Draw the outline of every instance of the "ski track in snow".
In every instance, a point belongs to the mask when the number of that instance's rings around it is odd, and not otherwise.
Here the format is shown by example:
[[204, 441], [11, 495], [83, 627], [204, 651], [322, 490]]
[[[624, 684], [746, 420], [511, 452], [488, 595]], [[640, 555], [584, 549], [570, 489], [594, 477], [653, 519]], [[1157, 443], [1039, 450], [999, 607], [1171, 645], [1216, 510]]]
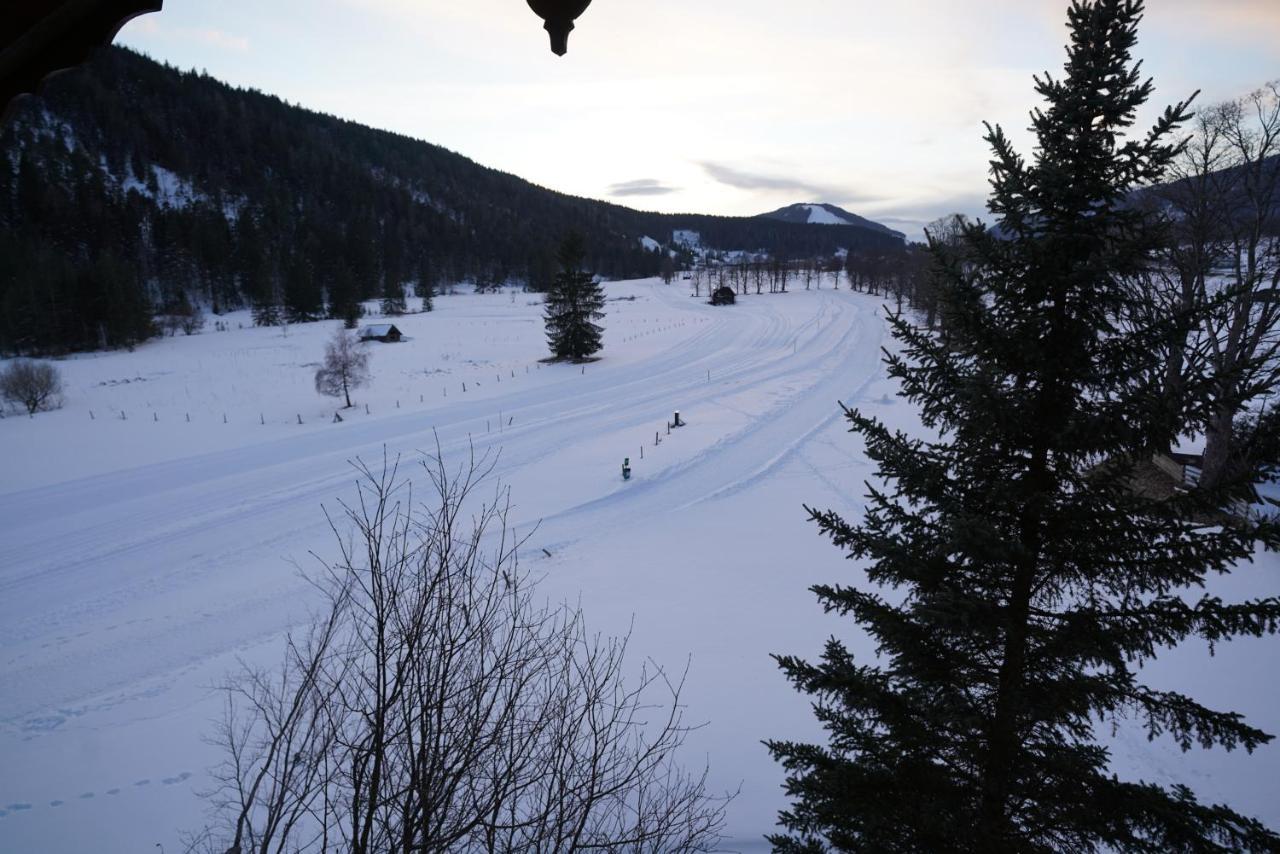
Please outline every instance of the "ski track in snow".
[[[248, 610], [264, 612], [263, 632], [279, 629], [270, 616], [278, 599], [293, 593], [289, 583], [260, 596], [221, 602], [196, 595], [203, 607], [178, 616], [169, 597], [188, 599], [207, 581], [225, 582], [244, 556], [279, 553], [278, 544], [322, 536], [328, 526], [318, 508], [354, 479], [346, 459], [380, 460], [383, 447], [406, 456], [433, 446], [432, 428], [438, 432], [446, 459], [456, 459], [468, 446], [464, 428], [500, 408], [522, 425], [499, 436], [503, 472], [514, 470], [555, 453], [563, 443], [566, 421], [573, 433], [590, 434], [653, 423], [673, 400], [712, 402], [750, 387], [798, 377], [817, 380], [800, 392], [801, 406], [781, 405], [682, 464], [541, 520], [540, 537], [561, 546], [577, 531], [605, 529], [625, 515], [627, 522], [736, 490], [764, 476], [813, 433], [839, 417], [833, 401], [848, 395], [851, 378], [841, 365], [875, 364], [881, 325], [863, 308], [832, 294], [812, 321], [791, 330], [777, 313], [723, 319], [655, 361], [634, 366], [622, 377], [599, 370], [588, 383], [565, 383], [571, 398], [547, 400], [545, 391], [517, 392], [481, 403], [455, 406], [424, 424], [422, 415], [406, 415], [348, 429], [337, 451], [333, 434], [318, 434], [0, 496], [0, 514], [9, 529], [0, 550], [0, 608], [0, 664], [23, 683], [22, 672], [42, 673], [45, 691], [14, 692], [0, 700], [0, 721], [12, 726], [41, 707], [68, 702], [86, 689], [83, 679], [65, 687], [53, 676], [61, 658], [76, 673], [97, 674], [105, 689], [121, 680], [110, 668], [86, 667], [86, 656], [98, 655], [149, 669], [154, 659], [115, 656], [108, 632], [131, 626], [130, 643], [140, 634], [166, 637], [164, 656], [179, 662], [214, 651], [171, 643], [172, 623], [221, 619], [220, 605], [243, 617]], [[732, 351], [758, 354], [724, 370], [716, 361], [726, 347], [719, 326], [726, 323], [742, 344]], [[125, 605], [132, 611], [168, 616], [108, 622], [108, 615]], [[32, 644], [43, 651], [73, 645], [74, 656], [30, 655]], [[223, 543], [217, 554], [202, 553], [209, 542]], [[190, 632], [193, 644], [211, 640], [205, 633]], [[703, 377], [709, 364], [716, 373], [710, 388]], [[793, 339], [805, 347], [792, 353], [787, 346]], [[150, 597], [158, 607], [140, 607]]]
[[[308, 589], [291, 562], [332, 540], [322, 509], [350, 492], [356, 476], [347, 461], [381, 464], [383, 453], [413, 459], [439, 444], [447, 460], [461, 460], [469, 446], [500, 451], [499, 472], [505, 481], [537, 463], [553, 463], [571, 438], [626, 434], [642, 440], [676, 408], [688, 413], [723, 406], [743, 423], [714, 437], [694, 420], [663, 439], [702, 443], [675, 463], [663, 464], [661, 446], [625, 485], [613, 467], [599, 473], [597, 490], [546, 513], [535, 495], [516, 493], [516, 529], [537, 532], [525, 553], [561, 552], [575, 542], [735, 493], [766, 477], [839, 416], [836, 400], [851, 402], [878, 373], [883, 323], [874, 313], [879, 301], [842, 291], [759, 298], [747, 311], [712, 308], [676, 289], [654, 288], [651, 293], [674, 317], [700, 316], [704, 321], [665, 350], [625, 365], [591, 364], [584, 372], [565, 366], [558, 382], [472, 400], [460, 394], [428, 413], [406, 413], [255, 444], [0, 494], [0, 765], [8, 744], [39, 742], [55, 753], [68, 725], [107, 726], [147, 719], [153, 702], [199, 671], [201, 663], [263, 643], [299, 620]], [[150, 778], [114, 782], [109, 789], [0, 803], [0, 817], [110, 795], [157, 780], [172, 786], [189, 780], [191, 770], [159, 771]], [[477, 427], [499, 410], [513, 421], [503, 432], [477, 436]], [[193, 742], [208, 728], [201, 720], [190, 722]], [[618, 457], [636, 454], [619, 442]]]
[[[489, 383], [519, 366], [503, 356], [541, 357], [540, 330], [525, 325], [516, 351], [491, 351], [510, 330], [487, 333], [489, 321], [532, 324], [530, 307], [460, 301], [480, 338], [446, 365], [486, 370], [484, 394], [453, 394], [424, 409], [312, 427], [213, 451], [56, 482], [58, 474], [0, 495], [0, 767], [19, 771], [0, 774], [0, 852], [21, 851], [135, 850], [152, 844], [136, 824], [164, 814], [175, 828], [197, 829], [212, 753], [199, 742], [211, 730], [209, 686], [239, 659], [276, 661], [279, 635], [304, 618], [315, 593], [299, 572], [334, 550], [323, 507], [338, 517], [339, 501], [353, 495], [356, 458], [376, 469], [386, 455], [407, 465], [437, 446], [455, 467], [470, 449], [499, 454], [496, 472], [512, 489], [511, 529], [530, 538], [521, 555], [555, 598], [586, 594], [588, 620], [607, 633], [625, 632], [629, 613], [638, 629], [636, 656], [683, 654], [697, 644], [717, 674], [692, 673], [690, 705], [711, 719], [706, 748], [712, 770], [746, 775], [743, 799], [730, 811], [732, 850], [755, 850], [777, 807], [782, 776], [758, 743], [812, 716], [773, 669], [767, 653], [788, 648], [812, 655], [828, 630], [804, 588], [844, 559], [803, 526], [798, 503], [826, 493], [847, 514], [863, 504], [857, 490], [871, 469], [854, 439], [841, 436], [839, 402], [876, 410], [895, 427], [912, 424], [910, 407], [894, 405], [879, 359], [886, 335], [878, 298], [831, 289], [745, 298], [733, 308], [712, 308], [676, 287], [624, 283], [617, 287], [644, 301], [611, 308], [619, 327], [598, 364], [543, 367], [527, 382]], [[1276, 765], [1275, 756], [1238, 767], [1217, 756], [1187, 768], [1177, 752], [1123, 733], [1116, 746], [1121, 765], [1158, 780], [1187, 779], [1213, 793], [1240, 768], [1259, 778]], [[228, 340], [248, 360], [286, 358], [286, 345], [249, 330]], [[698, 540], [691, 528], [714, 527], [728, 506], [747, 513], [732, 541]], [[1274, 680], [1256, 676], [1252, 715], [1275, 706]], [[656, 544], [636, 560], [615, 561], [613, 543]], [[1236, 660], [1246, 682], [1267, 665], [1246, 653]], [[1164, 676], [1196, 671], [1195, 655], [1171, 659]], [[1240, 575], [1241, 591], [1276, 590], [1276, 583]], [[147, 432], [115, 423], [102, 440]], [[663, 432], [673, 410], [679, 409], [689, 426]], [[630, 455], [634, 477], [624, 484], [617, 465]], [[35, 430], [41, 422], [22, 418], [4, 429]], [[173, 754], [147, 749], [151, 731]], [[401, 376], [435, 374], [401, 363]], [[446, 310], [422, 323], [449, 323]], [[771, 553], [760, 537], [784, 544]], [[651, 574], [645, 560], [667, 562]]]

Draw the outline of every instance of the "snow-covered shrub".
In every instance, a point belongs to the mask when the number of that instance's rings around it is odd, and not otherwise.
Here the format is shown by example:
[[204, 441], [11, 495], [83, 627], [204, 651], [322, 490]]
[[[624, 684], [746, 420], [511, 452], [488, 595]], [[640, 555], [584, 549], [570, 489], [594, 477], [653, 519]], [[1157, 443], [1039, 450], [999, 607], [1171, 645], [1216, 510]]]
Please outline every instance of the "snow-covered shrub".
[[59, 408], [62, 403], [61, 395], [62, 385], [60, 373], [52, 363], [20, 359], [12, 362], [0, 373], [0, 396], [5, 400], [24, 407], [30, 415], [43, 410]]

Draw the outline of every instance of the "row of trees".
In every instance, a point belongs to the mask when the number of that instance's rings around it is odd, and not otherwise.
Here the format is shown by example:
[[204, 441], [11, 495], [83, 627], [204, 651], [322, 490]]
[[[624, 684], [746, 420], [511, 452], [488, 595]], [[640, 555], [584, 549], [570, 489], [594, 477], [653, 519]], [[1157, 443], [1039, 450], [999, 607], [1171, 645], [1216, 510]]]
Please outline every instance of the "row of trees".
[[[829, 511], [810, 510], [821, 531], [864, 566], [866, 580], [813, 587], [825, 610], [852, 616], [875, 644], [877, 656], [862, 658], [833, 637], [816, 663], [788, 655], [777, 659], [794, 686], [813, 697], [827, 744], [772, 741], [792, 802], [773, 841], [777, 852], [862, 851], [1277, 851], [1280, 835], [1225, 805], [1202, 804], [1187, 786], [1121, 778], [1112, 770], [1105, 732], [1123, 717], [1178, 745], [1254, 749], [1274, 738], [1208, 699], [1143, 684], [1139, 666], [1163, 649], [1193, 637], [1207, 643], [1280, 632], [1280, 601], [1274, 597], [1228, 603], [1196, 588], [1252, 557], [1255, 547], [1280, 548], [1280, 529], [1270, 520], [1226, 518], [1223, 507], [1250, 499], [1260, 463], [1228, 469], [1201, 488], [1158, 497], [1136, 488], [1133, 479], [1144, 462], [1186, 433], [1210, 431], [1224, 409], [1271, 390], [1271, 347], [1232, 347], [1236, 329], [1254, 330], [1268, 318], [1274, 281], [1260, 290], [1249, 248], [1265, 217], [1248, 183], [1262, 173], [1274, 88], [1251, 100], [1261, 123], [1241, 135], [1235, 107], [1207, 111], [1198, 138], [1186, 147], [1176, 136], [1189, 115], [1186, 102], [1167, 109], [1147, 135], [1124, 137], [1152, 88], [1131, 57], [1143, 5], [1137, 0], [1077, 0], [1069, 9], [1070, 40], [1064, 74], [1035, 79], [1046, 105], [1031, 114], [1036, 150], [1024, 159], [999, 127], [987, 127], [992, 156], [991, 209], [998, 229], [960, 222], [931, 244], [940, 329], [895, 313], [890, 320], [901, 350], [886, 358], [889, 371], [922, 414], [928, 436], [914, 439], [855, 409], [845, 413], [878, 470], [860, 525]], [[1246, 214], [1243, 238], [1230, 229], [1222, 252], [1188, 267], [1199, 276], [1173, 306], [1151, 302], [1169, 274], [1169, 254], [1200, 252], [1182, 229], [1194, 226], [1135, 203], [1139, 192], [1210, 144], [1222, 114], [1242, 171], [1231, 207]]]
[[819, 289], [829, 280], [833, 288], [840, 289], [842, 279], [851, 290], [891, 298], [898, 307], [909, 305], [925, 313], [929, 326], [937, 320], [937, 305], [930, 272], [931, 258], [923, 245], [908, 244], [903, 246], [883, 249], [850, 251], [843, 256], [811, 257], [796, 259], [762, 256], [737, 261], [695, 266], [688, 273], [695, 296], [726, 286], [739, 294], [786, 293], [790, 289]]

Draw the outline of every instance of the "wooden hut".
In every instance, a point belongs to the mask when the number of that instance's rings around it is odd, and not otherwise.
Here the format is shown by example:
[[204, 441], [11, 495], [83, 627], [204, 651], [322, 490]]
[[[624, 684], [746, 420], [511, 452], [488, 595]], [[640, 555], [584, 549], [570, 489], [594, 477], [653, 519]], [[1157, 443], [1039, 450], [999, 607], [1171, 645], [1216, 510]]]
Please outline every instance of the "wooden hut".
[[402, 333], [394, 324], [372, 324], [362, 328], [359, 337], [361, 341], [379, 341], [383, 343], [394, 343], [402, 341]]
[[717, 289], [711, 294], [710, 305], [731, 305], [735, 303], [736, 297], [734, 291], [730, 288], [726, 286]]

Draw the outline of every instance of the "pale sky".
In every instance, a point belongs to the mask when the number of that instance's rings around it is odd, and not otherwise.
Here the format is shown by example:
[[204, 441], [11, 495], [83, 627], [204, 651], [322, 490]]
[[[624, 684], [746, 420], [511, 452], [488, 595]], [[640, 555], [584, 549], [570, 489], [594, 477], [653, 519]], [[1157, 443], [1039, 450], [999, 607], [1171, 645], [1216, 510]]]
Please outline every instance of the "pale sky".
[[[116, 41], [185, 69], [194, 67], [235, 85], [257, 88], [302, 106], [429, 141], [552, 189], [659, 211], [751, 215], [795, 202], [831, 202], [919, 237], [921, 224], [950, 211], [984, 214], [988, 153], [981, 139], [983, 119], [1003, 125], [1028, 153], [1027, 112], [1036, 103], [1031, 74], [1060, 70], [1064, 57], [1066, 0], [594, 0], [570, 38], [567, 57], [553, 56], [540, 20], [519, 0], [168, 0], [163, 11], [133, 20]], [[1280, 74], [1280, 0], [1149, 0], [1137, 53], [1157, 86], [1153, 110], [1199, 89], [1203, 104], [1244, 94]]]

